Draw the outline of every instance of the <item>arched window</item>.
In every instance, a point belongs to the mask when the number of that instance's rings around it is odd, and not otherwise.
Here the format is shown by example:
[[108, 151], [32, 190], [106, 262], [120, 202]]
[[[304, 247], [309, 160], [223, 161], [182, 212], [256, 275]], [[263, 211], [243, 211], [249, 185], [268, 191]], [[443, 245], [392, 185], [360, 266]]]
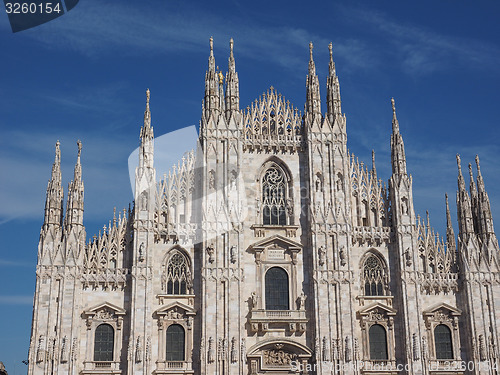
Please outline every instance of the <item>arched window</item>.
[[375, 324], [370, 327], [369, 332], [370, 359], [375, 360], [388, 360], [387, 342], [386, 331], [384, 327], [378, 324]]
[[97, 327], [95, 331], [94, 346], [94, 361], [113, 361], [114, 339], [114, 331], [113, 327], [108, 324], [102, 324]]
[[435, 327], [434, 332], [435, 349], [436, 355], [436, 359], [453, 359], [452, 340], [452, 336], [450, 328], [444, 324], [440, 324]]
[[265, 279], [265, 294], [266, 310], [289, 310], [289, 295], [288, 274], [283, 268], [277, 267], [273, 267], [266, 272]]
[[166, 361], [185, 361], [185, 332], [182, 326], [177, 324], [173, 324], [168, 327], [166, 334]]
[[191, 287], [191, 276], [188, 263], [186, 257], [179, 252], [175, 252], [171, 257], [168, 262], [167, 269], [167, 294], [180, 295], [188, 294], [187, 293]]
[[386, 279], [384, 268], [381, 260], [374, 254], [370, 254], [364, 263], [363, 268], [363, 276], [364, 290], [365, 296], [380, 296], [384, 295], [384, 291], [385, 287]]
[[267, 169], [262, 180], [262, 188], [263, 220], [263, 225], [287, 225], [286, 208], [287, 195], [286, 192], [286, 180], [282, 171], [275, 165]]

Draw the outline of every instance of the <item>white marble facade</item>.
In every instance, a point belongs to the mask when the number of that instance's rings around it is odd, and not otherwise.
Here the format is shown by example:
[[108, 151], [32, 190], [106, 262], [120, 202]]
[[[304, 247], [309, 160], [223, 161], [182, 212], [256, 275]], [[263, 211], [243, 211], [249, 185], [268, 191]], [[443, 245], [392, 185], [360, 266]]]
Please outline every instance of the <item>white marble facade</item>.
[[245, 110], [239, 108], [239, 83], [231, 42], [228, 72], [224, 75], [217, 70], [211, 40], [198, 149], [187, 154], [170, 176], [157, 183], [154, 162], [154, 140], [148, 94], [141, 136], [134, 202], [130, 209], [117, 213], [100, 234], [87, 239], [83, 223], [84, 193], [79, 142], [74, 178], [67, 191], [65, 212], [58, 143], [47, 192], [44, 221], [40, 237], [28, 374], [334, 374], [497, 374], [500, 312], [499, 249], [479, 163], [466, 188], [459, 157], [457, 204], [459, 233], [454, 235], [446, 196], [447, 226], [446, 239], [437, 238], [429, 222], [416, 216], [413, 205], [412, 180], [406, 168], [405, 150], [393, 100], [391, 147], [392, 174], [387, 184], [378, 178], [373, 156], [371, 169], [347, 151], [346, 117], [341, 110], [340, 90], [331, 48], [326, 91], [326, 113], [321, 112], [321, 97], [311, 46], [304, 115], [272, 87]]

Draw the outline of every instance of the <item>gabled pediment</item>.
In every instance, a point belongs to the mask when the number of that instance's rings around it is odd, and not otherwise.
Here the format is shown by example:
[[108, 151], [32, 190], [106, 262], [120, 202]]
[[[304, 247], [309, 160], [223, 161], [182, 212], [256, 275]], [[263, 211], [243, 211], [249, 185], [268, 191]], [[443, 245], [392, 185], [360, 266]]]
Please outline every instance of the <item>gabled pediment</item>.
[[364, 308], [357, 313], [362, 316], [368, 315], [372, 313], [382, 313], [388, 316], [392, 316], [396, 315], [397, 310], [391, 307], [386, 305], [379, 302], [376, 302]]
[[423, 312], [424, 316], [430, 315], [434, 315], [437, 312], [441, 310], [447, 310], [451, 316], [457, 316], [461, 315], [462, 311], [452, 306], [445, 303], [440, 303], [428, 309]]
[[126, 313], [125, 309], [119, 307], [108, 302], [104, 302], [100, 304], [88, 309], [84, 311], [84, 315], [91, 316], [95, 316], [98, 312], [102, 311], [106, 311], [114, 313], [116, 315], [125, 315]]
[[299, 243], [289, 239], [280, 235], [273, 235], [273, 236], [266, 238], [255, 243], [250, 246], [250, 248], [256, 251], [262, 251], [270, 247], [278, 247], [282, 248], [286, 250], [295, 251], [299, 251], [302, 249], [302, 245]]
[[175, 310], [181, 310], [187, 315], [194, 315], [196, 314], [196, 310], [194, 308], [183, 303], [178, 301], [175, 301], [170, 304], [166, 305], [155, 311], [156, 316], [157, 315], [167, 315], [170, 311]]

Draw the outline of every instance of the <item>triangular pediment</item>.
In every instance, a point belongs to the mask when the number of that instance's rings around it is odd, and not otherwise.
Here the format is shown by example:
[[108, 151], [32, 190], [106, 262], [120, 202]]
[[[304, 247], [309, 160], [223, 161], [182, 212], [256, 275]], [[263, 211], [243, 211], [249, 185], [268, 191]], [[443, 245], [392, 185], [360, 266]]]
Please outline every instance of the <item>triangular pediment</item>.
[[108, 302], [104, 302], [100, 304], [85, 310], [84, 314], [87, 315], [95, 315], [98, 311], [105, 310], [111, 311], [116, 315], [125, 315], [126, 313], [125, 309], [119, 307]]
[[289, 239], [280, 235], [273, 235], [273, 236], [266, 238], [255, 243], [249, 247], [254, 250], [261, 251], [269, 247], [276, 246], [292, 251], [300, 251], [303, 246], [299, 243]]
[[397, 315], [396, 314], [397, 310], [391, 307], [379, 302], [376, 302], [366, 307], [358, 312], [361, 316], [367, 315], [371, 313], [372, 312], [377, 311], [382, 312], [389, 316]]
[[444, 303], [440, 303], [428, 309], [423, 312], [424, 315], [432, 315], [437, 311], [441, 310], [445, 310], [449, 311], [451, 315], [457, 315], [455, 316], [461, 315], [462, 311], [448, 304]]
[[155, 314], [160, 315], [164, 315], [168, 314], [171, 310], [175, 309], [179, 309], [184, 311], [187, 315], [194, 315], [196, 314], [196, 310], [194, 308], [183, 303], [178, 301], [176, 301], [166, 305], [155, 311]]

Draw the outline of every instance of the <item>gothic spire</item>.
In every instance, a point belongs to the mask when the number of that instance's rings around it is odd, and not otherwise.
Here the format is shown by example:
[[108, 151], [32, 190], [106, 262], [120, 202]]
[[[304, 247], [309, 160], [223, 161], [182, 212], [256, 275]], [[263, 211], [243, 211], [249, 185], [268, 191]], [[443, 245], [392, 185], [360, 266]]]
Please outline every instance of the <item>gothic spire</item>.
[[375, 182], [377, 180], [377, 176], [375, 160], [375, 152], [376, 151], [372, 150], [372, 171], [374, 178]]
[[154, 133], [153, 128], [151, 125], [150, 97], [150, 91], [148, 88], [146, 91], [146, 107], [144, 115], [144, 122], [140, 132], [141, 145], [139, 151], [139, 167], [153, 167], [154, 147], [153, 143], [154, 137]]
[[225, 106], [227, 119], [229, 119], [231, 112], [239, 110], [239, 84], [238, 75], [235, 68], [235, 61], [233, 53], [234, 42], [232, 38], [230, 40], [230, 55], [228, 61], [228, 71], [226, 75], [226, 91], [225, 98], [226, 104]]
[[153, 131], [151, 124], [150, 98], [150, 91], [148, 88], [146, 91], [146, 108], [144, 114], [144, 121], [140, 136], [142, 143], [143, 144], [148, 141], [152, 140], [154, 136]]
[[457, 201], [457, 208], [459, 227], [459, 235], [464, 241], [464, 235], [468, 233], [474, 233], [473, 220], [472, 210], [469, 195], [465, 187], [465, 182], [462, 174], [461, 165], [461, 160], [459, 155], [457, 154], [458, 177], [457, 184], [458, 182]]
[[83, 226], [84, 197], [84, 184], [82, 178], [81, 153], [82, 149], [82, 144], [80, 140], [77, 141], [78, 150], [77, 161], [74, 170], [74, 179], [69, 183], [68, 190], [68, 195], [65, 219], [65, 228], [68, 233], [74, 225]]
[[62, 224], [63, 204], [63, 193], [61, 169], [60, 162], [61, 164], [60, 145], [58, 140], [55, 145], [55, 159], [52, 168], [51, 178], [48, 183], [47, 187], [45, 207], [44, 228], [47, 228], [48, 225], [53, 225], [58, 227]]
[[479, 157], [476, 155], [475, 159], [477, 168], [477, 186], [478, 190], [477, 205], [478, 218], [479, 230], [480, 234], [489, 234], [494, 233], [493, 223], [491, 210], [489, 198], [485, 188], [484, 181], [481, 173], [479, 161]]
[[330, 58], [329, 65], [329, 74], [327, 80], [327, 111], [329, 118], [330, 122], [333, 124], [336, 118], [341, 115], [341, 107], [340, 88], [338, 76], [336, 75], [335, 64], [333, 60], [333, 47], [331, 42], [329, 45]]
[[469, 171], [470, 183], [469, 190], [470, 192], [471, 206], [473, 222], [474, 229], [476, 233], [480, 233], [479, 222], [479, 213], [478, 196], [472, 170], [472, 166], [470, 162], [468, 165]]
[[309, 66], [308, 70], [308, 74], [306, 82], [306, 92], [307, 90], [306, 99], [306, 109], [307, 113], [321, 115], [321, 104], [319, 88], [319, 83], [318, 78], [316, 74], [315, 64], [313, 58], [313, 44], [311, 41], [309, 45], [310, 55]]
[[392, 98], [391, 101], [393, 113], [392, 127], [391, 144], [391, 152], [392, 170], [393, 174], [400, 175], [407, 175], [406, 166], [404, 144], [402, 136], [399, 131], [399, 125], [396, 114], [395, 103], [394, 98]]
[[446, 193], [445, 192], [446, 212], [446, 227], [447, 225], [446, 233], [447, 247], [448, 251], [452, 251], [453, 256], [455, 256], [456, 249], [456, 245], [454, 232], [452, 224], [451, 216], [449, 206], [448, 198], [448, 194]]
[[206, 73], [205, 80], [205, 97], [204, 102], [205, 116], [208, 120], [211, 111], [219, 108], [218, 75], [216, 70], [215, 60], [213, 50], [213, 39], [214, 38], [210, 37], [210, 53], [208, 61], [208, 69]]

